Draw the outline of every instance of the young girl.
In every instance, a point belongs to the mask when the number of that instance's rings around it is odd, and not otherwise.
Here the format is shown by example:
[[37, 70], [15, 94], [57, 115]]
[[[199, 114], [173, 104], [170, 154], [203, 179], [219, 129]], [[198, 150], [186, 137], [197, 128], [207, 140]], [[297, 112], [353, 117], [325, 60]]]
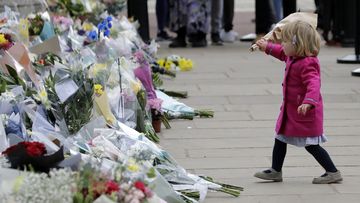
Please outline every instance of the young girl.
[[272, 180], [278, 182], [282, 181], [282, 168], [286, 152], [287, 144], [291, 144], [300, 147], [304, 147], [319, 163], [326, 171], [322, 176], [313, 179], [313, 184], [325, 184], [334, 183], [342, 181], [342, 176], [335, 166], [326, 150], [319, 145], [327, 140], [323, 132], [323, 108], [322, 97], [320, 93], [321, 80], [320, 79], [320, 65], [317, 57], [320, 47], [320, 37], [315, 28], [306, 22], [297, 21], [284, 26], [281, 33], [282, 45], [274, 44], [263, 39], [256, 42], [260, 49], [280, 60], [286, 62], [285, 74], [283, 82], [283, 100], [276, 126], [276, 134], [272, 157], [272, 168], [254, 174], [255, 177], [266, 180]]

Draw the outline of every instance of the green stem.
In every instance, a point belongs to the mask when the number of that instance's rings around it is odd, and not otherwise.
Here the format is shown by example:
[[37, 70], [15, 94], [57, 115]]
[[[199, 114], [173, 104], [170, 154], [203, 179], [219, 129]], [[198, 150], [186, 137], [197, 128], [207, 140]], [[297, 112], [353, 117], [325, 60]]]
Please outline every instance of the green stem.
[[169, 96], [180, 98], [187, 98], [188, 96], [188, 92], [186, 91], [168, 91], [163, 89], [159, 90], [161, 91], [168, 95]]
[[171, 129], [171, 127], [169, 121], [166, 116], [167, 115], [162, 114], [160, 118], [162, 122], [166, 128], [167, 129]]
[[212, 110], [195, 110], [195, 115], [198, 116], [207, 118], [214, 117], [214, 111]]
[[168, 120], [179, 119], [183, 119], [192, 120], [194, 119], [194, 115], [192, 114], [188, 114], [184, 113], [177, 116], [173, 116], [167, 113], [164, 113], [166, 117]]

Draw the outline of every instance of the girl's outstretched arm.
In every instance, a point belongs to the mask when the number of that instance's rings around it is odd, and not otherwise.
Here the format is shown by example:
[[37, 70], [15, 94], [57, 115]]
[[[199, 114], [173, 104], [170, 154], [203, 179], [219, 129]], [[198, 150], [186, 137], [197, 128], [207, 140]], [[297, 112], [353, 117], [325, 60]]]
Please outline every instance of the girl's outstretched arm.
[[266, 41], [265, 39], [261, 39], [256, 42], [257, 46], [258, 45], [260, 50], [265, 52], [265, 53], [273, 56], [278, 59], [282, 61], [286, 61], [287, 60], [287, 56], [285, 54], [281, 45]]

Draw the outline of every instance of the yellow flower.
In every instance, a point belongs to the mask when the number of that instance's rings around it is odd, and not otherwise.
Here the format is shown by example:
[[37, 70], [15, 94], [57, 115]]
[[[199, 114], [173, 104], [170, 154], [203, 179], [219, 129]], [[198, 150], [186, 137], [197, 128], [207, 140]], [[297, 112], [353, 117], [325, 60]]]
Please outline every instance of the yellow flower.
[[173, 62], [168, 60], [168, 62], [167, 60], [164, 67], [166, 70], [170, 70], [172, 66]]
[[128, 166], [128, 170], [132, 172], [137, 172], [139, 170], [139, 166], [136, 164], [132, 164]]
[[179, 69], [182, 71], [188, 71], [192, 69], [193, 65], [192, 61], [189, 59], [181, 58], [179, 61]]
[[47, 98], [47, 91], [46, 93], [45, 89], [44, 89], [40, 91], [39, 94], [40, 98]]
[[36, 99], [42, 103], [45, 107], [47, 109], [49, 109], [51, 106], [51, 104], [49, 100], [48, 101], [48, 96], [46, 91], [43, 87], [40, 92], [39, 91], [37, 95], [34, 95], [35, 99]]
[[163, 59], [158, 59], [157, 62], [158, 63], [160, 67], [164, 67], [165, 60]]
[[4, 44], [8, 43], [8, 40], [6, 39], [4, 34], [0, 34], [0, 44]]
[[94, 89], [95, 95], [96, 93], [99, 97], [100, 96], [104, 93], [103, 88], [104, 87], [100, 84], [96, 84], [94, 85]]
[[93, 25], [89, 23], [84, 23], [83, 25], [83, 29], [86, 31], [91, 31], [93, 29]]

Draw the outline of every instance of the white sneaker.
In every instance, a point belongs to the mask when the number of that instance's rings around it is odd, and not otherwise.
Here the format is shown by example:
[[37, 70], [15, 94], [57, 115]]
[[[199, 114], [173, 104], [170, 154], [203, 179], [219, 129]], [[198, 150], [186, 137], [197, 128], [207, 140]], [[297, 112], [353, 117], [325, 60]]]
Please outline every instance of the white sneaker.
[[226, 33], [223, 29], [220, 33], [220, 38], [225, 42], [232, 42], [236, 41], [236, 40], [238, 37], [238, 33], [232, 30], [231, 30], [227, 32]]

